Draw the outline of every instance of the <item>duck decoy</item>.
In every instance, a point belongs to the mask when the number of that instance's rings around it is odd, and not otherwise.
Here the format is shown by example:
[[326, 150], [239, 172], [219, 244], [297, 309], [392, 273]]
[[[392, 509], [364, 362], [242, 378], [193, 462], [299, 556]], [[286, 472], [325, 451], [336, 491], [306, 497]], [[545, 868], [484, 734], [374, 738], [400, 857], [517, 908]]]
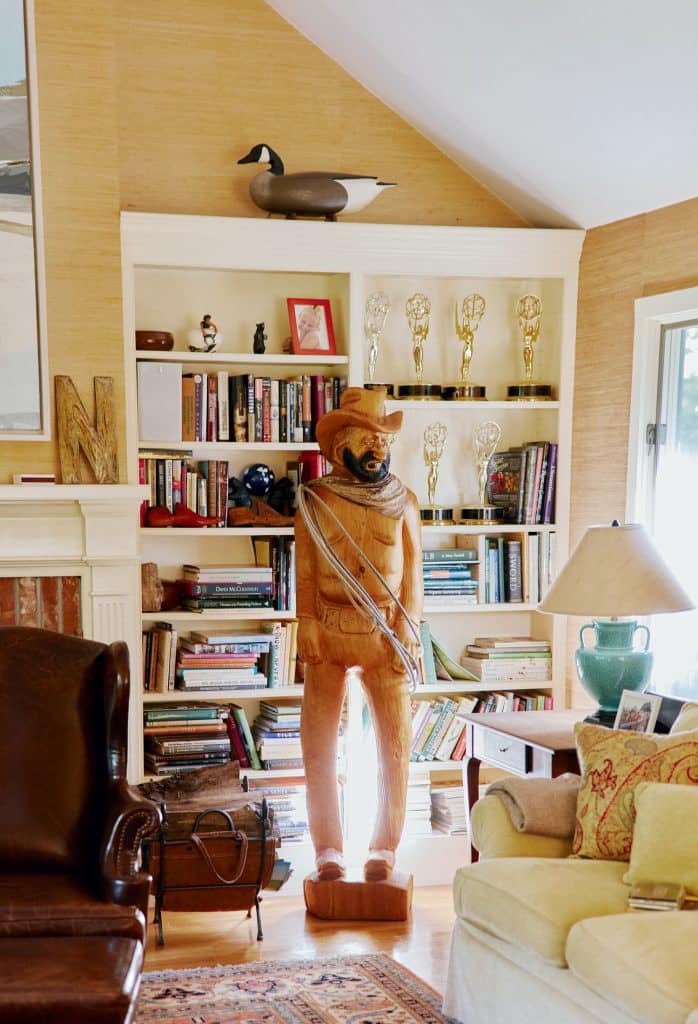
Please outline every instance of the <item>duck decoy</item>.
[[266, 144], [259, 144], [254, 146], [246, 156], [238, 160], [238, 164], [257, 163], [270, 163], [270, 168], [255, 175], [250, 184], [250, 195], [255, 205], [271, 214], [283, 214], [288, 220], [298, 216], [322, 217], [333, 222], [339, 213], [350, 214], [362, 210], [386, 188], [394, 187], [396, 183], [382, 182], [371, 176], [317, 171], [285, 174], [283, 162], [277, 153]]

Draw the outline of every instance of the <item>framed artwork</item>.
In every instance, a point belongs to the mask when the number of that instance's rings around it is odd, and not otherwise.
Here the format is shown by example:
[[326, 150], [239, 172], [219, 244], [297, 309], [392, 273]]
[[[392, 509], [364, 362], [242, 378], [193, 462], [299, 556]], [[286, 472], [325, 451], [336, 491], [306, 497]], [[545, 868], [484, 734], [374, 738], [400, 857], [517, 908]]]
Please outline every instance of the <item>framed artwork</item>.
[[623, 689], [614, 725], [615, 729], [648, 733], [653, 731], [663, 698], [659, 695], [641, 693]]
[[27, 440], [44, 440], [50, 437], [50, 422], [48, 412], [48, 371], [47, 367], [43, 237], [40, 220], [38, 142], [33, 0], [1, 0], [0, 7], [2, 14], [3, 37], [0, 49], [0, 439]]
[[287, 298], [292, 341], [292, 349], [295, 354], [335, 354], [336, 350], [330, 303], [329, 299], [295, 298]]

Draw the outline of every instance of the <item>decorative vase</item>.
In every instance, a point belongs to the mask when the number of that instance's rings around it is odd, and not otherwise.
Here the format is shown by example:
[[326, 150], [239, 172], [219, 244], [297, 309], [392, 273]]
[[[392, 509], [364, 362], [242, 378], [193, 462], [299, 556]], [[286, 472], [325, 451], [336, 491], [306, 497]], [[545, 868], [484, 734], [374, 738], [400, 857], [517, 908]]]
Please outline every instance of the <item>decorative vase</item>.
[[[575, 655], [575, 661], [580, 680], [587, 692], [596, 699], [599, 705], [598, 718], [604, 724], [613, 724], [623, 689], [639, 692], [644, 690], [649, 680], [652, 664], [652, 655], [649, 649], [649, 628], [632, 620], [599, 620], [583, 625], [580, 630], [580, 646]], [[585, 647], [584, 634], [589, 628], [595, 631], [596, 643], [595, 647]], [[635, 634], [644, 630], [645, 638], [644, 648], [636, 650], [633, 646]]]

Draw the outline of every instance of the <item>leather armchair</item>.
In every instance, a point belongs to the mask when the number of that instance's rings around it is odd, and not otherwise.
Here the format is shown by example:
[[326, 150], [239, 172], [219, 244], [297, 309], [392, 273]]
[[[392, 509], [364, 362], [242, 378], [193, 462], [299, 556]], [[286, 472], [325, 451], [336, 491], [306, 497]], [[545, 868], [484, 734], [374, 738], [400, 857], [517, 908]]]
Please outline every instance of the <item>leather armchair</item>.
[[145, 945], [145, 922], [151, 877], [139, 868], [141, 840], [157, 831], [161, 817], [157, 806], [126, 783], [126, 763], [129, 687], [128, 648], [122, 643], [107, 645], [45, 630], [22, 627], [0, 627], [0, 779], [0, 937], [111, 936], [136, 939]]

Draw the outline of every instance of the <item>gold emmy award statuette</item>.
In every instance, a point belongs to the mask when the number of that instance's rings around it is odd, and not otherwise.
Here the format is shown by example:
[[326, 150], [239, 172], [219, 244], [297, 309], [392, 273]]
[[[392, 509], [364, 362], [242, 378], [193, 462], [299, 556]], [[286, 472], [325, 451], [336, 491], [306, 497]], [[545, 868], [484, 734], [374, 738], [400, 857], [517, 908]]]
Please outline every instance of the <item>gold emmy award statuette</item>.
[[473, 446], [478, 476], [478, 504], [463, 506], [460, 510], [460, 523], [466, 525], [493, 524], [503, 521], [504, 509], [490, 505], [486, 501], [486, 488], [489, 462], [496, 449], [501, 437], [501, 428], [496, 422], [486, 421], [477, 426], [473, 433]]
[[412, 337], [412, 350], [417, 384], [398, 385], [398, 398], [425, 400], [437, 400], [441, 398], [441, 385], [423, 383], [423, 369], [424, 345], [429, 333], [429, 318], [431, 310], [431, 303], [428, 297], [421, 293], [415, 293], [406, 300], [405, 311]]
[[423, 435], [424, 445], [423, 450], [425, 463], [428, 468], [427, 481], [428, 505], [420, 508], [420, 516], [424, 524], [453, 524], [453, 509], [448, 507], [436, 505], [435, 500], [438, 477], [438, 466], [444, 450], [447, 433], [447, 427], [440, 423], [433, 423], [426, 427]]
[[444, 399], [460, 401], [486, 400], [486, 386], [473, 384], [469, 380], [470, 363], [473, 355], [474, 336], [485, 313], [486, 305], [484, 297], [476, 293], [472, 293], [462, 300], [460, 320], [457, 301], [455, 305], [455, 332], [463, 344], [459, 380], [458, 384], [443, 388], [443, 395]]
[[388, 398], [393, 396], [393, 384], [376, 383], [374, 379], [380, 340], [390, 308], [389, 297], [381, 292], [373, 292], [367, 298], [364, 311], [364, 333], [368, 342], [368, 381], [363, 386], [368, 389], [385, 388]]
[[534, 347], [539, 335], [542, 310], [542, 302], [538, 296], [531, 294], [522, 295], [517, 304], [517, 312], [518, 320], [522, 333], [524, 369], [524, 380], [508, 386], [507, 391], [508, 399], [517, 401], [544, 400], [552, 400], [552, 385], [538, 382], [533, 378]]

